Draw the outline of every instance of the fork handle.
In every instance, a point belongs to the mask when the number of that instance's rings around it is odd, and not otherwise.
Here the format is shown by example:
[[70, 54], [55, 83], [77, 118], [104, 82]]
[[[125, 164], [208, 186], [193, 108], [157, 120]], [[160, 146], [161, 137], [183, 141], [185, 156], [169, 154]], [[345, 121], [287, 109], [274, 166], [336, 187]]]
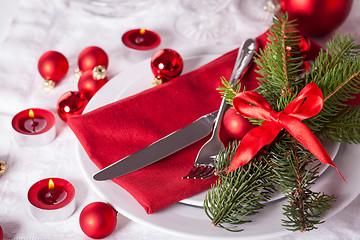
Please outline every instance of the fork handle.
[[[236, 83], [236, 82], [241, 76], [245, 71], [249, 65], [255, 53], [256, 47], [256, 41], [253, 39], [247, 39], [243, 44], [240, 48], [239, 48], [237, 57], [229, 83], [232, 85]], [[223, 98], [216, 118], [214, 124], [212, 137], [217, 136], [218, 136], [220, 125], [221, 120], [225, 112], [229, 106], [226, 102], [226, 98]]]

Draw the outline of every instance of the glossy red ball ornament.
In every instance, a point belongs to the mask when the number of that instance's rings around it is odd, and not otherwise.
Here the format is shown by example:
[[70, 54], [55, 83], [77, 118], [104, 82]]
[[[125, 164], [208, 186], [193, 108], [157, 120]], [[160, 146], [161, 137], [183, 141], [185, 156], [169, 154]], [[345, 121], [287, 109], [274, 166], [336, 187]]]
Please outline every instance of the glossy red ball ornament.
[[88, 102], [86, 96], [82, 93], [78, 91], [68, 91], [70, 92], [65, 92], [59, 99], [57, 105], [57, 111], [59, 115], [62, 120], [67, 121], [69, 117], [82, 114], [82, 113], [86, 106]]
[[89, 46], [81, 51], [78, 57], [78, 66], [80, 71], [83, 72], [91, 70], [100, 65], [107, 69], [109, 60], [108, 61], [108, 56], [105, 51], [101, 48], [96, 46]]
[[117, 222], [117, 212], [109, 204], [102, 202], [93, 202], [88, 205], [84, 208], [80, 214], [79, 220], [80, 226], [83, 232], [88, 236], [92, 238], [97, 239], [104, 238], [110, 235], [114, 230], [116, 226]]
[[224, 129], [228, 135], [230, 137], [235, 140], [241, 140], [248, 131], [255, 127], [256, 126], [249, 122], [249, 120], [244, 117], [237, 112], [234, 108], [229, 108], [225, 113], [223, 117], [222, 123]]
[[155, 77], [153, 84], [156, 85], [166, 82], [180, 75], [183, 69], [183, 60], [179, 53], [174, 50], [170, 49], [162, 49], [155, 52], [151, 59], [151, 69]]
[[298, 29], [306, 36], [320, 36], [325, 35], [331, 32], [341, 25], [345, 20], [349, 14], [354, 0], [280, 0], [281, 12], [288, 12], [290, 20], [297, 19]]
[[4, 239], [3, 238], [3, 231], [0, 225], [0, 240]]
[[102, 86], [106, 84], [108, 80], [106, 77], [103, 79], [95, 79], [93, 76], [93, 72], [91, 71], [85, 71], [80, 77], [78, 84], [78, 90], [83, 93], [84, 93], [88, 100], [90, 100], [93, 96]]
[[57, 82], [64, 78], [67, 73], [69, 66], [68, 62], [66, 58], [62, 53], [55, 51], [49, 51], [47, 52], [46, 52], [39, 58], [38, 63], [38, 70], [40, 74], [44, 79], [46, 81], [44, 85], [54, 86], [56, 82]]

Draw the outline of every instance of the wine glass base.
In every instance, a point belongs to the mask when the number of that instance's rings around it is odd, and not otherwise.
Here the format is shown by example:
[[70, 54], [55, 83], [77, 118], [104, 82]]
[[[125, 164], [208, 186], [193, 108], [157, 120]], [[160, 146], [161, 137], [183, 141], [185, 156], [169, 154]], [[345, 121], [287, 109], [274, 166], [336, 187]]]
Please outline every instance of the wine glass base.
[[278, 6], [271, 0], [242, 0], [239, 2], [239, 6], [241, 13], [249, 19], [256, 21], [265, 22], [271, 22], [272, 19], [274, 15], [274, 12], [276, 12]]
[[194, 41], [200, 43], [208, 43], [213, 44], [218, 42], [234, 33], [235, 29], [234, 22], [230, 16], [226, 15], [214, 14], [210, 16], [206, 16], [197, 14], [190, 14], [186, 15], [183, 15], [177, 18], [175, 22], [175, 28], [178, 33], [183, 37], [189, 40]]

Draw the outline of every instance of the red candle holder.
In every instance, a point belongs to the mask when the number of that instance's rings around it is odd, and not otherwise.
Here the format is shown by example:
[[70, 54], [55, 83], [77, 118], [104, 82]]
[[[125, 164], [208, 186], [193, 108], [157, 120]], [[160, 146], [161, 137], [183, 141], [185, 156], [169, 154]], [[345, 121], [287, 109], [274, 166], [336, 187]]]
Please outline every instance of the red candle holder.
[[159, 46], [161, 42], [161, 40], [160, 36], [156, 33], [152, 31], [143, 29], [135, 29], [127, 32], [122, 36], [122, 40], [125, 45], [126, 46], [132, 49], [139, 50], [150, 50], [155, 48]]
[[53, 113], [47, 110], [39, 108], [33, 108], [24, 110], [15, 115], [12, 120], [12, 126], [14, 130], [14, 137], [17, 143], [22, 146], [35, 147], [39, 147], [45, 145], [49, 143], [54, 139], [56, 135], [55, 122], [55, 117]]
[[64, 179], [58, 178], [46, 178], [48, 179], [43, 179], [37, 182], [31, 186], [28, 192], [28, 199], [30, 203], [30, 212], [33, 217], [38, 220], [42, 222], [49, 222], [47, 223], [63, 221], [72, 215], [75, 210], [76, 205], [75, 198], [75, 189], [72, 184], [68, 181]]

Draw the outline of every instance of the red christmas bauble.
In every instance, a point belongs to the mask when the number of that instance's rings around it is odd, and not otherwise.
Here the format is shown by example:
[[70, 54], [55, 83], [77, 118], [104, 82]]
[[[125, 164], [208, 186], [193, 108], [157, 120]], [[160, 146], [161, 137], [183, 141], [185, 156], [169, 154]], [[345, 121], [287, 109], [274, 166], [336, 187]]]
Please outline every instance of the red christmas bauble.
[[106, 77], [103, 79], [94, 79], [92, 71], [86, 71], [85, 73], [84, 71], [80, 77], [78, 84], [78, 90], [83, 93], [84, 93], [88, 100], [90, 100], [97, 91], [104, 85], [105, 85], [108, 80]]
[[229, 108], [225, 113], [223, 117], [222, 123], [225, 131], [232, 139], [241, 140], [248, 131], [255, 127], [256, 126], [251, 123], [250, 123], [248, 119], [245, 118], [241, 115], [233, 108]]
[[116, 226], [117, 222], [117, 215], [116, 217], [117, 212], [108, 204], [103, 202], [93, 202], [88, 205], [84, 208], [80, 214], [79, 222], [82, 230], [86, 235], [92, 238], [98, 239], [107, 237], [113, 232]]
[[62, 120], [66, 121], [69, 117], [82, 114], [82, 113], [86, 106], [88, 102], [86, 96], [82, 93], [78, 91], [68, 91], [70, 92], [65, 92], [59, 99], [57, 105], [57, 111], [59, 115]]
[[57, 82], [64, 78], [67, 73], [69, 66], [68, 62], [66, 58], [62, 53], [55, 51], [48, 51], [43, 54], [40, 58], [38, 62], [38, 69], [41, 76], [46, 80], [52, 80], [53, 82]]
[[106, 68], [104, 69], [107, 69], [108, 65], [108, 56], [104, 50], [99, 47], [95, 46], [90, 46], [81, 51], [78, 58], [78, 66], [80, 71], [83, 72], [90, 70], [92, 70], [96, 67], [100, 65]]
[[298, 28], [304, 35], [309, 36], [321, 36], [330, 33], [343, 23], [349, 14], [354, 0], [286, 0], [280, 0], [281, 12], [288, 12], [290, 20], [297, 19]]
[[179, 53], [174, 50], [170, 49], [163, 49], [159, 50], [152, 56], [151, 61], [151, 69], [153, 73], [157, 79], [161, 80], [161, 82], [166, 82], [180, 75], [183, 69], [183, 60]]
[[0, 240], [4, 239], [3, 238], [3, 231], [0, 225]]

